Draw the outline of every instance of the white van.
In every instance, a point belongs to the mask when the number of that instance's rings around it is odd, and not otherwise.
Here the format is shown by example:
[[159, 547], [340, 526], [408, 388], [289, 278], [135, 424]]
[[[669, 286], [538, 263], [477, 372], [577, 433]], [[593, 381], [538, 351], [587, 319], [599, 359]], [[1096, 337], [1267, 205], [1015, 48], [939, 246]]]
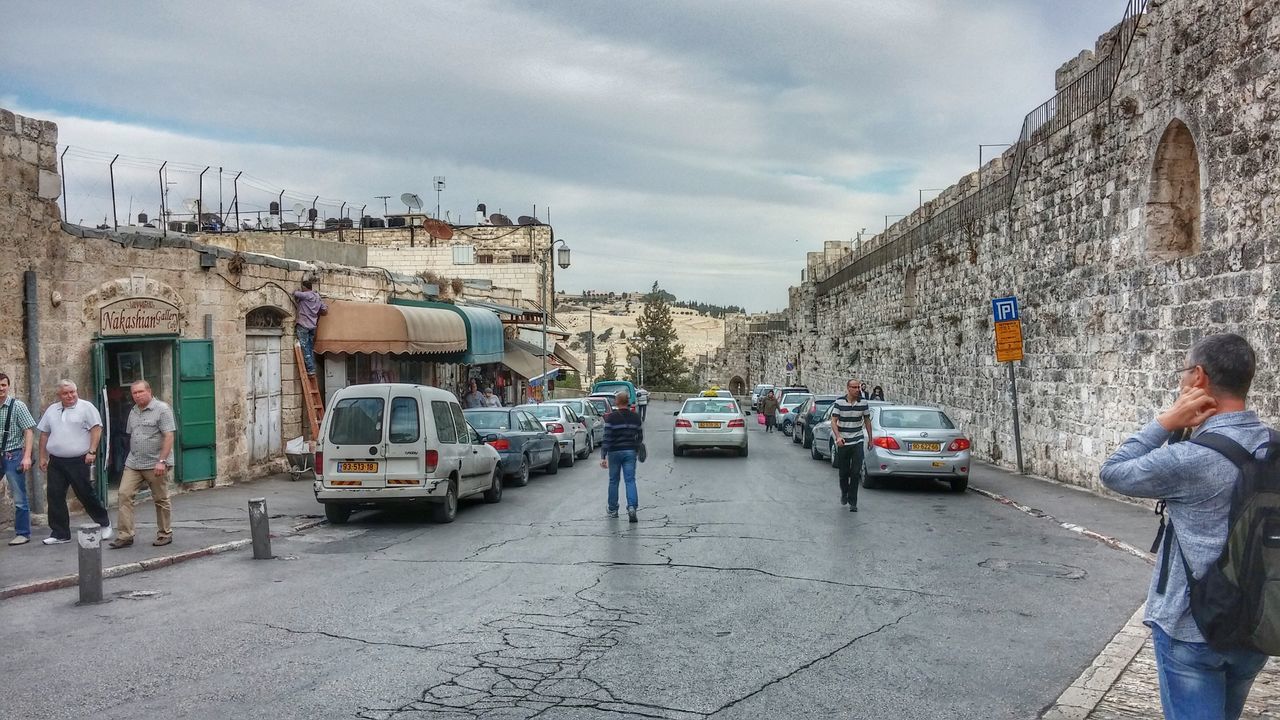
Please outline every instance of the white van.
[[315, 454], [316, 479], [313, 486], [317, 501], [324, 504], [327, 519], [333, 524], [344, 524], [353, 510], [362, 506], [430, 502], [433, 520], [447, 524], [455, 518], [460, 498], [483, 493], [486, 502], [499, 502], [502, 494], [502, 474], [498, 468], [499, 452], [485, 443], [465, 419], [458, 400], [452, 393], [435, 387], [407, 384], [380, 383], [349, 386], [335, 393], [326, 407]]

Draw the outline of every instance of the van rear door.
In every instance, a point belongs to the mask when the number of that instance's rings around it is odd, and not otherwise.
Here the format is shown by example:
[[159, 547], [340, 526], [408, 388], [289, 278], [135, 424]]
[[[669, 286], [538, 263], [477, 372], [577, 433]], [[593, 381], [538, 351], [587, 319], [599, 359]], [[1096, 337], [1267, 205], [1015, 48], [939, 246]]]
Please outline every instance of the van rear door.
[[385, 487], [387, 474], [385, 431], [390, 389], [384, 385], [358, 386], [358, 391], [340, 395], [326, 412], [327, 434], [323, 440], [324, 457], [323, 482], [326, 487], [379, 488]]
[[385, 461], [385, 476], [387, 487], [423, 487], [425, 480], [425, 443], [423, 439], [423, 409], [419, 395], [414, 388], [395, 392], [390, 396]]

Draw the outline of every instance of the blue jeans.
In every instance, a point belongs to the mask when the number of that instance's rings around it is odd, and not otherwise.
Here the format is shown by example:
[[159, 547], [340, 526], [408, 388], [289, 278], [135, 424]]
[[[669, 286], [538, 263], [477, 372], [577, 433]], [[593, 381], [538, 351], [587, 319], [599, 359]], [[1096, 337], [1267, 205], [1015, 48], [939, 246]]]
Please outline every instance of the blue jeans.
[[638, 507], [638, 495], [636, 487], [635, 475], [637, 459], [635, 450], [621, 450], [607, 453], [609, 483], [607, 508], [609, 512], [617, 512], [619, 507], [618, 489], [620, 476], [625, 478], [625, 482], [628, 511]]
[[1203, 643], [1179, 641], [1168, 636], [1159, 626], [1153, 625], [1152, 631], [1164, 717], [1168, 720], [1238, 720], [1254, 679], [1267, 661], [1267, 656], [1248, 651], [1220, 652]]
[[30, 514], [25, 473], [20, 468], [23, 452], [20, 448], [19, 450], [0, 453], [0, 471], [7, 479], [15, 507], [15, 535], [30, 537], [31, 533]]
[[295, 325], [296, 336], [301, 347], [303, 355], [305, 368], [309, 375], [314, 375], [316, 371], [314, 356], [314, 345], [316, 329]]

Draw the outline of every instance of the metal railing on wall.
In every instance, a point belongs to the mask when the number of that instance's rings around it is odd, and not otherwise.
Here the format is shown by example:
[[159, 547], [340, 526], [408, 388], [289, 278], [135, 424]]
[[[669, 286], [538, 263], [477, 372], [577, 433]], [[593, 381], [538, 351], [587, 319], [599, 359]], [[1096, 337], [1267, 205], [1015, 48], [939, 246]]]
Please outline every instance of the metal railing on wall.
[[984, 182], [975, 190], [927, 217], [875, 248], [843, 258], [831, 264], [815, 266], [812, 277], [817, 283], [817, 293], [823, 295], [859, 276], [953, 235], [973, 222], [1010, 208], [1030, 150], [1110, 100], [1135, 37], [1148, 0], [1127, 0], [1124, 17], [1116, 28], [1106, 54], [1089, 69], [1025, 116], [1018, 140], [1013, 146], [1007, 172], [988, 182]]
[[201, 166], [162, 160], [143, 159], [71, 146], [59, 147], [59, 169], [63, 183], [61, 202], [64, 221], [107, 229], [144, 229], [158, 232], [203, 233], [257, 231], [316, 235], [330, 233], [348, 240], [357, 239], [359, 230], [366, 209], [374, 206], [370, 200], [355, 202], [328, 198], [298, 189], [286, 189], [244, 172], [217, 166]]

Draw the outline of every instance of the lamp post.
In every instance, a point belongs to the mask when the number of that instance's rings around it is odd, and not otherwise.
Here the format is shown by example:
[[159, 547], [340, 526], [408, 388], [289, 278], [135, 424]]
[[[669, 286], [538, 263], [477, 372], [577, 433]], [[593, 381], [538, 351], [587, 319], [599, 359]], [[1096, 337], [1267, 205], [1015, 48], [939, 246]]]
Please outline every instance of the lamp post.
[[593, 327], [593, 314], [595, 310], [601, 309], [600, 306], [588, 306], [589, 314], [589, 329], [588, 352], [588, 379], [593, 380], [596, 374], [595, 351], [594, 345], [595, 339]]
[[640, 366], [639, 371], [639, 382], [640, 387], [644, 387], [644, 350], [647, 345], [655, 340], [650, 336], [644, 336], [639, 339], [643, 342], [639, 347]]
[[543, 293], [544, 297], [543, 312], [544, 317], [542, 343], [542, 374], [540, 378], [540, 382], [543, 389], [542, 400], [547, 400], [547, 356], [549, 350], [547, 346], [548, 320], [551, 299], [548, 292], [548, 282], [553, 271], [552, 262], [552, 257], [557, 245], [561, 246], [555, 254], [557, 262], [562, 269], [568, 269], [570, 265], [570, 250], [565, 240], [555, 240], [552, 234], [552, 239], [547, 249], [546, 268], [543, 277]]

